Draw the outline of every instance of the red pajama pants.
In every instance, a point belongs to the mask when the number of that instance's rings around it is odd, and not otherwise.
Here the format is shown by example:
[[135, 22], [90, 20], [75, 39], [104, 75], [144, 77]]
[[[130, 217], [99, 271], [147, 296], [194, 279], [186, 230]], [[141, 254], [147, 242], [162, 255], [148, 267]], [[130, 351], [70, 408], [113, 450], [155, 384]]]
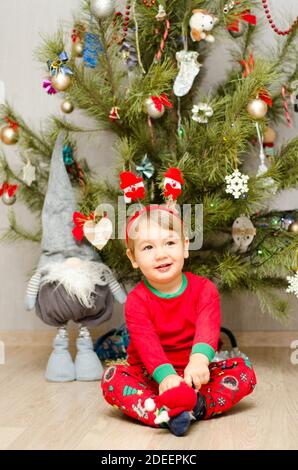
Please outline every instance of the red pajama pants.
[[[111, 405], [129, 416], [142, 422], [150, 426], [159, 427], [161, 426], [154, 423], [156, 416], [156, 411], [153, 412], [145, 410], [144, 403], [147, 398], [154, 398], [158, 393], [158, 385], [145, 369], [126, 365], [115, 365], [106, 369], [101, 383], [104, 398]], [[230, 409], [243, 398], [252, 392], [256, 384], [256, 376], [248, 358], [237, 357], [217, 362], [209, 363], [210, 379], [208, 383], [201, 386], [199, 392], [203, 397], [206, 407], [206, 414], [204, 420], [220, 414]], [[183, 376], [183, 371], [177, 370], [178, 375]]]

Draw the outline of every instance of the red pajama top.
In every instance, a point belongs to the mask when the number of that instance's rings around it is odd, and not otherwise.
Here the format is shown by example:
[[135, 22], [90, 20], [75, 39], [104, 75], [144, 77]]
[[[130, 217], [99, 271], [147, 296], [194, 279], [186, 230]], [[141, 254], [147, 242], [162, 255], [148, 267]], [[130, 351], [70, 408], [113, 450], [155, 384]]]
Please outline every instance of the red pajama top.
[[168, 375], [176, 373], [176, 369], [182, 370], [188, 364], [190, 355], [194, 353], [203, 353], [211, 362], [217, 349], [220, 332], [220, 301], [218, 291], [215, 285], [208, 279], [189, 272], [182, 273], [183, 281], [180, 289], [175, 294], [163, 294], [152, 287], [146, 279], [140, 281], [137, 285], [128, 295], [125, 307], [125, 317], [130, 339], [128, 350], [128, 363], [132, 365], [145, 366], [149, 374], [159, 383]]

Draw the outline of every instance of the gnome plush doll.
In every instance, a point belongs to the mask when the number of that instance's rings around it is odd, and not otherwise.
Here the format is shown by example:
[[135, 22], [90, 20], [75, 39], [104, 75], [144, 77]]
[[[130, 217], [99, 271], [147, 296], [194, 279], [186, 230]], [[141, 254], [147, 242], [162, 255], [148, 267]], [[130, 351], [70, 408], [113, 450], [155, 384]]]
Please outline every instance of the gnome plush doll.
[[[76, 380], [98, 380], [102, 377], [103, 368], [94, 350], [88, 327], [97, 326], [111, 317], [113, 308], [113, 298], [123, 304], [127, 298], [122, 286], [115, 279], [111, 270], [101, 260], [97, 251], [85, 241], [78, 243], [72, 235], [73, 223], [73, 214], [76, 210], [76, 202], [74, 194], [63, 160], [63, 146], [65, 134], [60, 132], [56, 142], [52, 157], [47, 191], [42, 212], [42, 253], [35, 273], [30, 280], [28, 285], [25, 302], [27, 310], [32, 310], [35, 305], [37, 315], [47, 324], [59, 328], [53, 343], [53, 350], [48, 361], [46, 372], [46, 380], [60, 382]], [[71, 320], [79, 325], [79, 334], [76, 342], [77, 352], [74, 363], [68, 349], [68, 341], [67, 324]]]

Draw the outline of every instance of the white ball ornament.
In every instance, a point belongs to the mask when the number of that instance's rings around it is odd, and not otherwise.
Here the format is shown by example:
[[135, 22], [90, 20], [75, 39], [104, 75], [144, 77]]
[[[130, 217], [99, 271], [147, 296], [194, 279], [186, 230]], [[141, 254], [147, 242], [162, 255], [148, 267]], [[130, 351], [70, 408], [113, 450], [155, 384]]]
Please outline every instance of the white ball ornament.
[[5, 192], [2, 196], [2, 201], [4, 204], [9, 206], [14, 204], [16, 200], [16, 196], [15, 195], [9, 196], [7, 192]]
[[115, 1], [113, 0], [91, 0], [91, 2], [90, 9], [92, 14], [96, 17], [101, 19], [110, 16], [115, 10]]
[[267, 104], [262, 100], [257, 98], [250, 101], [247, 106], [247, 110], [250, 115], [254, 118], [256, 119], [260, 119], [264, 118], [267, 112], [268, 108]]

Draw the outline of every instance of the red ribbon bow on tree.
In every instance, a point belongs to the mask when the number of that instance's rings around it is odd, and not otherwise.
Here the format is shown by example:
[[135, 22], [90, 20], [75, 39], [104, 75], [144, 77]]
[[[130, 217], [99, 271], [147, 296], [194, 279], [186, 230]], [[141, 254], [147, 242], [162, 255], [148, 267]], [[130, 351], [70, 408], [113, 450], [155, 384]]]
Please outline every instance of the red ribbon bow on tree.
[[5, 193], [7, 193], [9, 197], [12, 197], [15, 193], [18, 187], [17, 185], [8, 185], [10, 184], [6, 182], [5, 181], [0, 189], [0, 197]]
[[239, 31], [239, 26], [240, 20], [245, 21], [255, 26], [257, 22], [256, 21], [256, 16], [250, 14], [250, 10], [247, 10], [237, 15], [237, 18], [232, 22], [227, 25], [227, 30], [237, 32]]
[[81, 242], [84, 236], [84, 232], [83, 228], [86, 221], [90, 220], [94, 220], [94, 215], [93, 211], [88, 217], [84, 215], [79, 212], [74, 212], [73, 215], [73, 221], [75, 225], [75, 226], [72, 231], [72, 233], [75, 239]]
[[172, 108], [172, 104], [171, 103], [168, 99], [167, 95], [164, 93], [163, 93], [159, 96], [151, 96], [151, 98], [157, 110], [159, 111], [163, 110], [162, 109], [163, 104], [165, 107]]
[[258, 95], [258, 98], [262, 100], [270, 107], [272, 107], [272, 99], [269, 92], [265, 89], [261, 89]]
[[7, 117], [4, 117], [4, 119], [12, 129], [17, 129], [18, 127], [18, 126], [17, 122], [14, 121]]

